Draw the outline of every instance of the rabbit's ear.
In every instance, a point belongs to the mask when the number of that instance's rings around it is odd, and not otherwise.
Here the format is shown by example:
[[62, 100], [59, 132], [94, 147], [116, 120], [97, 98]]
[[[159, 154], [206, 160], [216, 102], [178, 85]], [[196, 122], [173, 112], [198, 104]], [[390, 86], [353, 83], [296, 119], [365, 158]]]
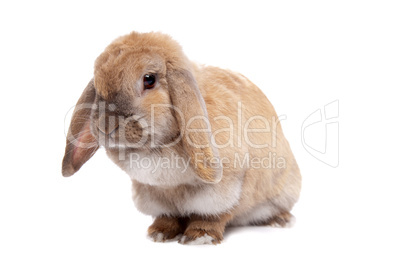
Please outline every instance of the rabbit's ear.
[[194, 77], [191, 71], [186, 68], [176, 68], [171, 64], [167, 64], [167, 78], [170, 95], [175, 112], [176, 117], [179, 125], [183, 146], [197, 175], [205, 182], [210, 183], [216, 183], [220, 181], [222, 177], [222, 168], [218, 150], [213, 145], [213, 137], [211, 133], [211, 125], [209, 121], [205, 103]]
[[91, 134], [90, 127], [90, 117], [96, 94], [94, 84], [92, 79], [87, 86], [78, 101], [73, 114], [67, 136], [65, 152], [64, 158], [62, 164], [62, 176], [68, 177], [72, 175], [80, 169], [82, 165], [92, 157], [99, 147], [99, 145], [95, 137]]

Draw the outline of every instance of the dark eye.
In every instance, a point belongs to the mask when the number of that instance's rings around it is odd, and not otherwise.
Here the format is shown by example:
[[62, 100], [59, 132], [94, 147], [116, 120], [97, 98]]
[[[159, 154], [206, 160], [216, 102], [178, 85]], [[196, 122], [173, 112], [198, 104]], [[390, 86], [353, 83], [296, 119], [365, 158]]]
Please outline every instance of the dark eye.
[[151, 74], [146, 74], [143, 79], [144, 87], [145, 90], [150, 89], [152, 89], [155, 85], [156, 80], [155, 75]]

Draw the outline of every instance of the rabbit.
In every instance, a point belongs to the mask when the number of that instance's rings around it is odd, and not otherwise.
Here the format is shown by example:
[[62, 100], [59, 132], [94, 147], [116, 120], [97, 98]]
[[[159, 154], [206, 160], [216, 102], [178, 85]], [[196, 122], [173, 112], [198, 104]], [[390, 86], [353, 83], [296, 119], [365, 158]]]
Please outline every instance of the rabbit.
[[157, 32], [144, 33], [132, 32], [113, 41], [95, 61], [94, 75], [80, 97], [73, 113], [67, 136], [65, 152], [62, 164], [62, 175], [66, 177], [73, 175], [91, 158], [100, 147], [104, 147], [109, 158], [130, 176], [132, 183], [133, 200], [139, 211], [154, 218], [153, 224], [148, 228], [148, 235], [154, 242], [177, 241], [183, 244], [218, 244], [222, 242], [225, 229], [229, 226], [262, 225], [286, 227], [295, 220], [290, 211], [299, 198], [301, 187], [301, 177], [299, 168], [284, 134], [278, 117], [273, 107], [263, 92], [243, 75], [227, 70], [194, 63], [187, 58], [180, 45], [168, 35]]

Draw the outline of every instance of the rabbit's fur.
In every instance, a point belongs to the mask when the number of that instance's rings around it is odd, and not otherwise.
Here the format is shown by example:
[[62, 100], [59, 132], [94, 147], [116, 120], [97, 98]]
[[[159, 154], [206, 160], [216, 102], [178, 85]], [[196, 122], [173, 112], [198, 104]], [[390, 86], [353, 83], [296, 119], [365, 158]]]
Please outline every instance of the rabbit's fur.
[[[214, 67], [196, 65], [188, 60], [177, 43], [168, 36], [160, 33], [132, 33], [113, 41], [96, 60], [94, 77], [89, 83], [78, 102], [70, 125], [62, 171], [64, 176], [71, 176], [95, 153], [99, 146], [104, 146], [109, 157], [132, 178], [134, 203], [141, 212], [152, 216], [156, 219], [147, 232], [156, 241], [164, 241], [181, 237], [181, 243], [219, 243], [223, 238], [223, 233], [227, 225], [272, 224], [286, 225], [292, 217], [290, 211], [298, 199], [301, 186], [301, 176], [298, 167], [273, 107], [260, 89], [240, 74]], [[144, 77], [147, 73], [154, 75], [156, 81], [153, 89], [144, 89]]]

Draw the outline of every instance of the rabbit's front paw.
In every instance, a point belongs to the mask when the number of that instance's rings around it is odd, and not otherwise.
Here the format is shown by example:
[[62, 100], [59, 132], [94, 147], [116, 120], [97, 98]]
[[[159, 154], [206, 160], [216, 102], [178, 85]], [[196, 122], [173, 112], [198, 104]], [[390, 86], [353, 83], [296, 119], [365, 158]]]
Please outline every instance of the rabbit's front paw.
[[179, 241], [179, 243], [189, 245], [203, 245], [205, 244], [210, 245], [214, 244], [212, 245], [220, 244], [220, 243], [223, 239], [223, 235], [217, 232], [213, 231], [207, 231], [199, 229], [187, 229], [184, 234]]
[[183, 226], [178, 218], [162, 216], [155, 219], [154, 223], [148, 228], [148, 236], [155, 242], [163, 242], [179, 240], [181, 237], [184, 230]]

